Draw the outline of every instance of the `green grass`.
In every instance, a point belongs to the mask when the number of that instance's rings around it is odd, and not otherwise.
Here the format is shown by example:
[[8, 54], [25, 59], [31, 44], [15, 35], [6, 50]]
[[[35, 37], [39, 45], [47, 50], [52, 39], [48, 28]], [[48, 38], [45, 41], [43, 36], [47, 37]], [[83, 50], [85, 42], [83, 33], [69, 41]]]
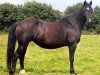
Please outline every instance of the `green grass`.
[[[28, 47], [27, 52], [25, 58], [25, 69], [27, 73], [27, 75], [69, 75], [69, 59], [68, 48], [66, 47], [64, 47], [52, 50], [40, 48], [40, 47], [36, 45], [32, 42], [31, 42]], [[75, 62], [74, 64], [76, 72], [77, 70], [78, 75], [100, 75], [100, 35], [82, 35], [81, 41], [78, 45], [76, 52], [75, 58]], [[6, 55], [7, 39], [7, 34], [4, 34], [0, 33], [0, 75], [8, 75], [8, 73], [6, 69]], [[20, 70], [19, 62], [18, 60], [17, 65], [16, 75], [18, 75]]]

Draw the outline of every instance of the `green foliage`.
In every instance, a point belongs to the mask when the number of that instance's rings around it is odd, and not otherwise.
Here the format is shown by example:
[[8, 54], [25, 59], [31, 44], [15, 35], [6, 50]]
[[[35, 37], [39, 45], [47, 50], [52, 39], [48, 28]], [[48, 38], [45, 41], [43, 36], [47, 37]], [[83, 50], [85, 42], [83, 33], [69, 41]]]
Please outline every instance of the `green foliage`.
[[0, 20], [9, 21], [11, 16], [12, 16], [13, 12], [14, 5], [7, 3], [3, 4], [1, 4], [0, 7]]
[[[51, 5], [48, 5], [44, 3], [43, 4], [35, 2], [36, 1], [31, 1], [33, 2], [28, 2], [22, 5], [15, 5], [8, 3], [0, 4], [0, 30], [3, 30], [5, 26], [7, 27], [11, 26], [14, 22], [19, 21], [20, 21], [26, 18], [33, 17], [37, 19], [41, 19], [47, 21], [56, 21], [60, 19], [64, 16], [67, 16], [72, 13], [76, 10], [82, 7], [83, 6], [82, 3], [78, 3], [72, 6], [67, 7], [64, 12], [64, 15], [61, 14], [63, 13], [58, 10], [54, 10]], [[94, 33], [95, 31], [98, 35], [100, 29], [98, 25], [100, 25], [100, 13], [99, 15], [100, 11], [100, 7], [96, 6], [93, 10], [93, 27], [88, 31], [92, 32], [91, 31]], [[88, 32], [85, 30], [84, 30], [84, 31]]]
[[54, 10], [51, 6], [50, 4], [48, 7], [48, 5], [44, 3], [44, 4], [39, 3], [35, 2], [28, 2], [26, 3], [25, 3], [24, 7], [25, 11], [24, 12], [26, 13], [27, 17], [32, 17], [33, 16], [35, 18], [44, 20], [49, 21], [55, 21], [61, 18], [61, 12], [57, 10]]
[[93, 15], [93, 25], [95, 28], [96, 33], [99, 34], [100, 34], [100, 6], [99, 8], [98, 6], [94, 8]]
[[12, 19], [14, 15], [14, 12], [13, 11], [16, 6], [12, 4], [6, 3], [2, 4], [0, 6], [0, 26], [3, 27], [5, 26], [3, 25], [10, 25], [8, 24], [12, 23], [13, 19]]
[[64, 13], [66, 14], [64, 15], [68, 15], [72, 13], [78, 9], [82, 7], [82, 3], [77, 3], [76, 5], [70, 6], [69, 6], [66, 8]]
[[17, 8], [14, 9], [14, 14], [12, 19], [16, 21], [20, 21], [26, 18], [26, 15], [25, 15], [23, 7], [25, 7], [23, 5], [19, 5], [15, 7]]
[[98, 6], [94, 8], [93, 15], [93, 24], [95, 28], [96, 33], [99, 34], [100, 34], [100, 6], [99, 8]]
[[100, 34], [100, 25], [97, 25], [95, 31], [98, 33], [96, 34]]
[[96, 24], [100, 24], [100, 8], [98, 6], [94, 8], [93, 15], [93, 24], [98, 25]]
[[8, 27], [12, 25], [14, 22], [19, 21], [20, 21], [26, 18], [33, 17], [37, 19], [40, 19], [48, 21], [56, 21], [60, 19], [61, 19], [62, 16], [60, 11], [56, 10], [53, 9], [51, 5], [48, 5], [44, 3], [44, 4], [39, 3], [32, 1], [34, 2], [28, 2], [23, 5], [15, 5], [8, 3], [0, 4], [0, 28], [4, 28], [6, 25]]

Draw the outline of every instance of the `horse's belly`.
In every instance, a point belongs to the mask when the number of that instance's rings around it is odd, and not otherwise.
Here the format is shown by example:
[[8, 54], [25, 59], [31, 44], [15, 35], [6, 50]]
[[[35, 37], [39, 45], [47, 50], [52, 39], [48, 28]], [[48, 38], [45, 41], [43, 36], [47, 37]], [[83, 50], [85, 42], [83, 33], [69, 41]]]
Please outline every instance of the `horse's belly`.
[[36, 42], [34, 43], [43, 48], [50, 49], [61, 48], [59, 47], [67, 46], [67, 43], [65, 42], [48, 42], [50, 43], [41, 41], [40, 42]]

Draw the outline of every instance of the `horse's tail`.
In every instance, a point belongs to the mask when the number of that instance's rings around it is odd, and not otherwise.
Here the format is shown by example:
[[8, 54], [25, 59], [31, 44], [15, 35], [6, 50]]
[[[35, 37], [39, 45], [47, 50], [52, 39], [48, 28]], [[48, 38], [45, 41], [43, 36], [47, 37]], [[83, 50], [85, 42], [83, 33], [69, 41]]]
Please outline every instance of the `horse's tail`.
[[7, 53], [7, 69], [10, 70], [11, 68], [11, 62], [12, 58], [14, 55], [15, 47], [16, 43], [16, 39], [15, 30], [17, 26], [17, 24], [15, 22], [10, 28], [8, 36], [8, 40]]

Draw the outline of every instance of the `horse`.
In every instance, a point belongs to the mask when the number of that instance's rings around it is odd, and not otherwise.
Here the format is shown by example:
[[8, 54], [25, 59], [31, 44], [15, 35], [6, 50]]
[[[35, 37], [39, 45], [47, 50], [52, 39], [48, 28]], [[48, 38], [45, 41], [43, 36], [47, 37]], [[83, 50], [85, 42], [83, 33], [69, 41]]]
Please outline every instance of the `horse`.
[[[92, 1], [91, 0], [89, 4], [87, 1], [84, 1], [84, 2], [81, 8], [77, 10], [68, 16], [66, 16], [60, 20], [55, 22], [49, 22], [38, 19], [30, 18], [25, 19], [21, 21], [14, 23], [10, 28], [8, 38], [7, 55], [7, 66], [9, 73], [9, 75], [14, 75], [15, 73], [16, 67], [16, 63], [19, 58], [20, 62], [20, 67], [21, 71], [19, 72], [25, 72], [24, 67], [24, 59], [26, 52], [28, 44], [32, 41], [39, 46], [43, 48], [49, 49], [53, 49], [58, 48], [65, 46], [68, 46], [69, 50], [69, 54], [70, 68], [70, 74], [77, 74], [74, 69], [74, 58], [77, 45], [80, 41], [81, 36], [83, 27], [85, 26], [85, 23], [89, 23], [87, 24], [91, 25], [92, 19], [92, 10], [93, 12], [91, 5], [92, 5]], [[15, 50], [16, 41], [18, 41], [18, 47], [16, 51]]]

